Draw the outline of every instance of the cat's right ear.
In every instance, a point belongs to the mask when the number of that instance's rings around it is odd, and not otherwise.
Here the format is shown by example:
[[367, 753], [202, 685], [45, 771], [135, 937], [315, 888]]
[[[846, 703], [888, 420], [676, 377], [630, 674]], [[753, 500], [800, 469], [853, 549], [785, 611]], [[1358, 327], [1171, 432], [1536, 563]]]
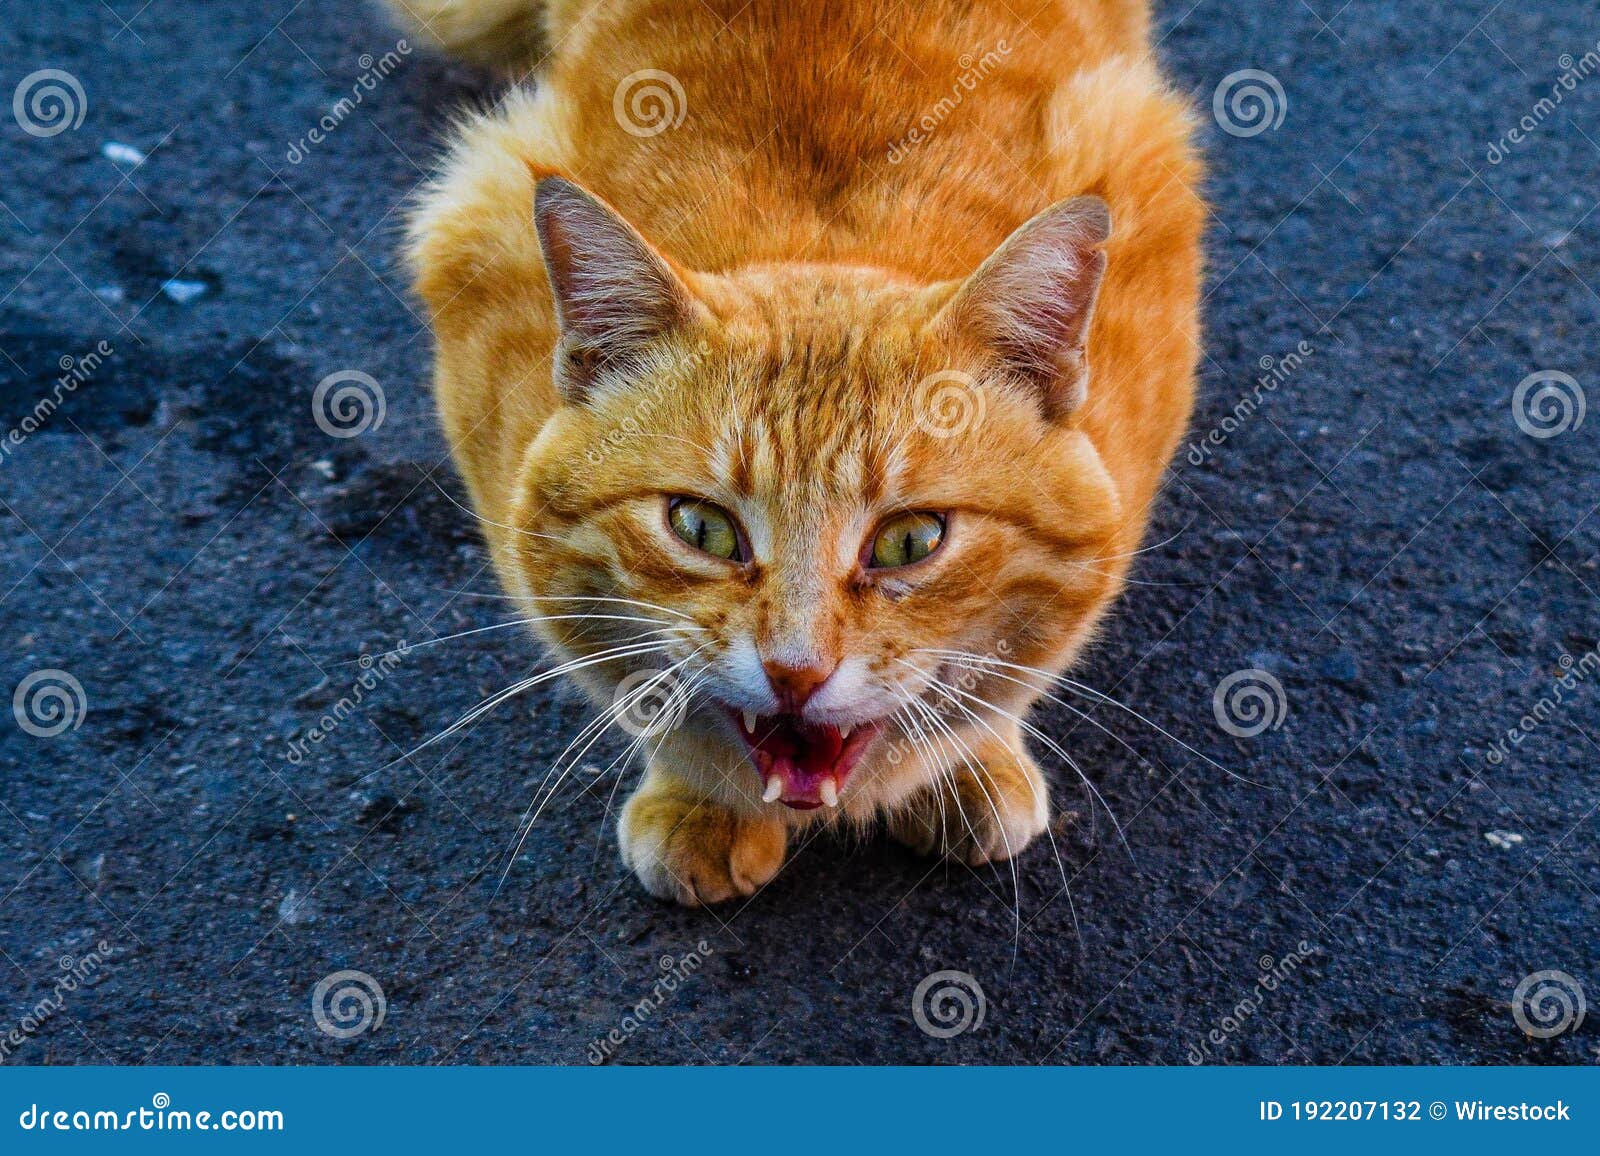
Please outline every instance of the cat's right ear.
[[565, 177], [547, 176], [537, 182], [533, 214], [562, 332], [557, 352], [556, 385], [567, 401], [582, 401], [602, 373], [635, 360], [649, 345], [677, 327], [689, 324], [704, 309], [669, 262], [612, 208]]
[[1108, 263], [1103, 246], [1112, 232], [1108, 206], [1097, 197], [1083, 196], [1051, 206], [1019, 227], [965, 282], [945, 308], [940, 324], [964, 332], [986, 347], [1013, 376], [1033, 386], [1046, 416], [1053, 419], [1069, 415], [1085, 401], [1089, 372], [1087, 345], [1092, 312]]

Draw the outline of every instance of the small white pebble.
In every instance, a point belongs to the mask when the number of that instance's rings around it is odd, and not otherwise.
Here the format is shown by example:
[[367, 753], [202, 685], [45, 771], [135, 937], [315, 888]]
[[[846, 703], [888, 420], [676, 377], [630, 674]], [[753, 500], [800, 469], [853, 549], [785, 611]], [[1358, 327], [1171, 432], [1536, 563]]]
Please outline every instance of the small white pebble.
[[102, 147], [102, 153], [106, 158], [119, 165], [130, 167], [135, 167], [143, 163], [146, 159], [146, 155], [137, 148], [120, 142], [108, 141]]
[[162, 293], [177, 304], [187, 304], [204, 294], [208, 287], [204, 282], [178, 279], [169, 279], [162, 284]]
[[1523, 842], [1524, 836], [1517, 833], [1505, 831], [1487, 831], [1484, 836], [1491, 845], [1499, 849], [1508, 850]]
[[320, 914], [320, 907], [312, 897], [299, 897], [296, 890], [291, 889], [278, 906], [278, 916], [284, 923], [292, 925], [314, 922]]

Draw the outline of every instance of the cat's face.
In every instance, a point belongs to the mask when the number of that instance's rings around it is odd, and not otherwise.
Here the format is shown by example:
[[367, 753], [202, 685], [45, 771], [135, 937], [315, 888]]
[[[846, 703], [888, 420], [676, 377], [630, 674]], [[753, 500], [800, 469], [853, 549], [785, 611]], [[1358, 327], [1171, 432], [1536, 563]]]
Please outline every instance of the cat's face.
[[1026, 667], [1055, 667], [1077, 647], [1114, 591], [1118, 567], [1106, 561], [1121, 520], [1114, 488], [1089, 441], [1063, 417], [1077, 399], [1045, 393], [973, 330], [972, 305], [956, 285], [921, 289], [865, 270], [778, 268], [715, 278], [631, 266], [617, 238], [598, 260], [609, 286], [602, 302], [577, 248], [612, 225], [579, 200], [572, 219], [540, 220], [567, 331], [556, 372], [566, 400], [529, 451], [516, 513], [517, 581], [548, 619], [543, 632], [569, 655], [600, 657], [582, 679], [599, 696], [640, 693], [664, 702], [668, 723], [717, 735], [746, 757], [750, 792], [806, 810], [893, 779], [885, 754], [915, 752], [917, 727], [962, 726], [974, 693], [1008, 710], [1032, 696], [1026, 681], [952, 679], [953, 655], [967, 653]]

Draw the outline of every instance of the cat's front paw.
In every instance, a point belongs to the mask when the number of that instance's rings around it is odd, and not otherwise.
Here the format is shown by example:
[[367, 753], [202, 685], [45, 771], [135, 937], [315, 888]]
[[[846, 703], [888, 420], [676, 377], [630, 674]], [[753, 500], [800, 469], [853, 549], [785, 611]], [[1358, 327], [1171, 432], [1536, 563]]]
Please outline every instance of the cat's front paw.
[[979, 765], [981, 776], [968, 766], [954, 768], [935, 786], [919, 790], [888, 818], [890, 836], [921, 854], [951, 857], [974, 867], [1015, 857], [1045, 830], [1049, 816], [1048, 787], [1038, 769], [1027, 756], [1006, 752], [984, 758]]
[[620, 818], [619, 841], [622, 859], [652, 895], [691, 906], [717, 903], [739, 896], [748, 896], [778, 873], [785, 857], [787, 833], [781, 822], [743, 816], [718, 803], [705, 799], [659, 774], [651, 774], [627, 803]]

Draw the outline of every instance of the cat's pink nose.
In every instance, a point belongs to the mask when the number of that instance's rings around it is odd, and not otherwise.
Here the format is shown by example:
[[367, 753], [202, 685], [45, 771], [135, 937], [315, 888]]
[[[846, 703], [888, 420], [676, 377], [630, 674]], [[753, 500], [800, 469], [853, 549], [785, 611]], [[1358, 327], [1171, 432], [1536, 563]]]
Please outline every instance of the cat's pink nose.
[[792, 666], [771, 660], [763, 660], [763, 667], [776, 693], [788, 711], [797, 713], [831, 674], [836, 664]]

